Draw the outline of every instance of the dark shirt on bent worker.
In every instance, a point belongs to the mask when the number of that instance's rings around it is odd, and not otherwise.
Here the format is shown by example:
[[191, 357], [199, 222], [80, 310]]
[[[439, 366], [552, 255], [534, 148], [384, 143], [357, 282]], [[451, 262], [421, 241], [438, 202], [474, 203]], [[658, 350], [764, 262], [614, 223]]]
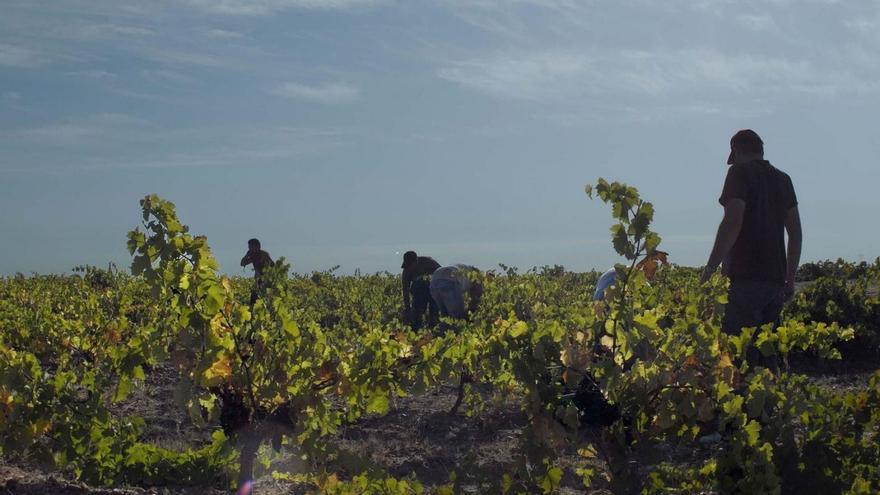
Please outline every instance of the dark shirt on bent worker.
[[414, 262], [402, 270], [402, 283], [404, 295], [404, 300], [408, 302], [409, 296], [410, 285], [413, 281], [423, 277], [428, 277], [441, 266], [437, 261], [430, 257], [424, 256], [418, 256]]
[[241, 265], [244, 266], [248, 264], [253, 264], [255, 274], [255, 278], [258, 282], [260, 280], [265, 267], [273, 263], [271, 256], [265, 250], [260, 250], [256, 253], [249, 252], [241, 259]]
[[790, 177], [763, 159], [752, 162], [730, 165], [719, 202], [723, 207], [730, 199], [742, 199], [745, 205], [741, 230], [724, 264], [726, 273], [732, 282], [769, 282], [780, 285], [784, 284], [787, 269], [784, 224], [788, 211], [797, 205], [797, 199]]

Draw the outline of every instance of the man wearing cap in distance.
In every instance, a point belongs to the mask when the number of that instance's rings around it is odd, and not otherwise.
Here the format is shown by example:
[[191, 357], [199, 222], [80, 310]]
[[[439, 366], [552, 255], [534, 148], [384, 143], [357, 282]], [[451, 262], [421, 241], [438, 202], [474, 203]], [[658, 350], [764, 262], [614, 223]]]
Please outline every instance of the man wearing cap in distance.
[[[744, 327], [754, 327], [769, 323], [778, 323], [783, 303], [793, 296], [795, 275], [801, 255], [802, 235], [797, 199], [790, 177], [764, 160], [763, 140], [752, 130], [741, 130], [734, 135], [730, 142], [731, 151], [727, 161], [729, 167], [719, 202], [724, 208], [724, 216], [719, 226], [714, 245], [700, 280], [705, 283], [723, 260], [723, 273], [731, 279], [722, 330], [729, 334], [736, 334]], [[784, 233], [788, 233], [788, 242], [786, 246]]]
[[[440, 316], [461, 319], [466, 318], [469, 313], [477, 310], [483, 292], [483, 287], [481, 283], [471, 279], [471, 274], [480, 273], [478, 269], [472, 266], [463, 264], [457, 264], [439, 268], [433, 273], [430, 284], [430, 292], [433, 299], [438, 305]], [[469, 295], [469, 302], [466, 308], [464, 294]]]
[[260, 240], [253, 238], [248, 241], [248, 250], [241, 260], [240, 265], [243, 267], [249, 264], [253, 264], [255, 284], [251, 292], [250, 305], [254, 305], [259, 294], [263, 287], [263, 280], [262, 275], [265, 268], [273, 263], [272, 259], [268, 252], [262, 250]]
[[409, 319], [412, 329], [417, 330], [423, 326], [423, 319], [426, 309], [429, 314], [428, 325], [433, 326], [437, 319], [438, 308], [430, 293], [430, 285], [431, 275], [441, 266], [433, 258], [425, 256], [419, 256], [413, 251], [408, 251], [403, 255], [402, 272], [403, 311], [405, 318]]

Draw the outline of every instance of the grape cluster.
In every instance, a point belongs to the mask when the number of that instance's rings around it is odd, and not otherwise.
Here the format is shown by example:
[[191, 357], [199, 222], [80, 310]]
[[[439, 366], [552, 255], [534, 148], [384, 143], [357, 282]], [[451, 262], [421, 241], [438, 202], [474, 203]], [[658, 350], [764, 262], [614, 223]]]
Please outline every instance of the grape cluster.
[[249, 424], [250, 420], [251, 411], [244, 403], [244, 397], [231, 388], [225, 387], [213, 390], [221, 401], [220, 422], [224, 433], [227, 437], [231, 437], [237, 432]]
[[601, 391], [594, 378], [588, 374], [580, 382], [572, 400], [573, 403], [578, 410], [580, 423], [582, 427], [594, 426], [606, 427], [611, 425], [622, 417], [619, 407], [609, 402]]

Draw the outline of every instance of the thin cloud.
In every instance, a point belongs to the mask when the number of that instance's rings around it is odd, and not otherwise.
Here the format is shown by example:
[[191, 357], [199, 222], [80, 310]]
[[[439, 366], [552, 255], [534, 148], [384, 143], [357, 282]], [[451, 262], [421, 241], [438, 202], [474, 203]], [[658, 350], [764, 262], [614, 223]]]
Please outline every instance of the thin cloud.
[[210, 13], [229, 15], [260, 16], [288, 10], [307, 10], [344, 11], [369, 7], [384, 4], [388, 0], [185, 0], [185, 3], [191, 6]]
[[227, 30], [221, 29], [212, 29], [205, 31], [205, 36], [209, 38], [216, 39], [221, 39], [225, 40], [234, 39], [240, 39], [244, 37], [244, 34], [234, 31]]
[[180, 51], [172, 50], [157, 50], [151, 49], [143, 52], [142, 56], [147, 59], [164, 64], [173, 65], [186, 65], [206, 67], [211, 68], [240, 69], [241, 65], [236, 61], [211, 54], [199, 52]]
[[91, 70], [85, 70], [69, 72], [68, 74], [72, 76], [82, 77], [87, 78], [104, 81], [113, 81], [118, 77], [117, 74], [102, 70], [93, 69]]
[[875, 79], [844, 70], [829, 70], [806, 60], [749, 54], [730, 54], [707, 48], [672, 50], [628, 50], [604, 51], [597, 48], [587, 52], [549, 51], [530, 53], [506, 53], [487, 58], [454, 62], [437, 70], [438, 77], [467, 88], [502, 98], [545, 101], [567, 101], [573, 98], [608, 94], [653, 96], [688, 95], [696, 91], [713, 94], [794, 92], [820, 95], [873, 92], [880, 88]]
[[774, 19], [772, 16], [766, 14], [758, 15], [744, 15], [746, 14], [737, 16], [737, 21], [744, 27], [752, 31], [760, 32], [773, 30], [778, 28]]
[[12, 91], [6, 91], [8, 92], [3, 92], [0, 98], [5, 103], [15, 104], [21, 101], [22, 97], [20, 93]]
[[28, 68], [40, 66], [46, 62], [46, 57], [37, 51], [26, 47], [0, 43], [0, 66], [6, 66], [24, 68]]
[[4, 137], [25, 145], [29, 143], [50, 147], [57, 147], [76, 146], [89, 147], [95, 141], [111, 138], [129, 132], [134, 127], [139, 132], [149, 125], [147, 121], [130, 115], [115, 113], [101, 113], [76, 119], [54, 123], [39, 127], [15, 130], [0, 134], [0, 140]]
[[558, 97], [569, 92], [572, 88], [564, 89], [563, 87], [587, 74], [590, 64], [588, 59], [581, 55], [563, 52], [544, 52], [527, 55], [518, 54], [500, 55], [492, 58], [455, 62], [437, 71], [439, 77], [466, 87], [497, 96], [516, 99], [539, 100]]
[[312, 86], [293, 82], [289, 82], [277, 87], [271, 91], [272, 94], [286, 98], [326, 104], [340, 104], [354, 102], [360, 98], [360, 89], [352, 85], [345, 83], [328, 83]]
[[141, 76], [150, 81], [160, 81], [169, 82], [177, 84], [189, 84], [194, 83], [196, 79], [188, 75], [173, 71], [158, 69], [145, 69], [141, 71]]
[[137, 37], [152, 36], [156, 34], [154, 30], [138, 26], [115, 24], [85, 24], [75, 27], [67, 32], [69, 36], [75, 39], [102, 39], [112, 37]]
[[38, 173], [61, 174], [116, 169], [228, 166], [237, 165], [255, 166], [293, 163], [302, 157], [324, 154], [348, 146], [355, 135], [355, 130], [340, 128], [315, 128], [284, 126], [167, 128], [132, 115], [111, 113], [101, 113], [24, 129], [0, 131], [0, 145], [9, 151], [18, 150], [25, 153], [15, 156], [14, 152], [0, 157], [0, 172], [13, 173]]

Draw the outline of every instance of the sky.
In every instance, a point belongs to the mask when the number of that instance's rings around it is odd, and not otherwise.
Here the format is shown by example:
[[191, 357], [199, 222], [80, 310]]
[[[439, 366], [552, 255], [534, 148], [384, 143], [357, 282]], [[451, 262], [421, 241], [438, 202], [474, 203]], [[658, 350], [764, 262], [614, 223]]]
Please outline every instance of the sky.
[[154, 192], [176, 204], [181, 221], [206, 236], [225, 273], [250, 274], [237, 265], [249, 238], [258, 237], [275, 259], [284, 255], [298, 273], [339, 267], [339, 273], [399, 271], [401, 254], [410, 248], [446, 264], [534, 266], [561, 264], [572, 270], [602, 269], [619, 260], [610, 245], [610, 208], [585, 196], [583, 187], [600, 177], [631, 183], [656, 207], [655, 227], [673, 263], [703, 265], [723, 211], [717, 202], [724, 176], [730, 136], [740, 128], [753, 128], [764, 138], [767, 159], [793, 177], [804, 227], [804, 259], [872, 260], [880, 254], [880, 230], [877, 223], [880, 92], [880, 1], [790, 0], [152, 0], [0, 0], [0, 274], [66, 272], [81, 264], [130, 266], [125, 234], [140, 224], [139, 198]]

